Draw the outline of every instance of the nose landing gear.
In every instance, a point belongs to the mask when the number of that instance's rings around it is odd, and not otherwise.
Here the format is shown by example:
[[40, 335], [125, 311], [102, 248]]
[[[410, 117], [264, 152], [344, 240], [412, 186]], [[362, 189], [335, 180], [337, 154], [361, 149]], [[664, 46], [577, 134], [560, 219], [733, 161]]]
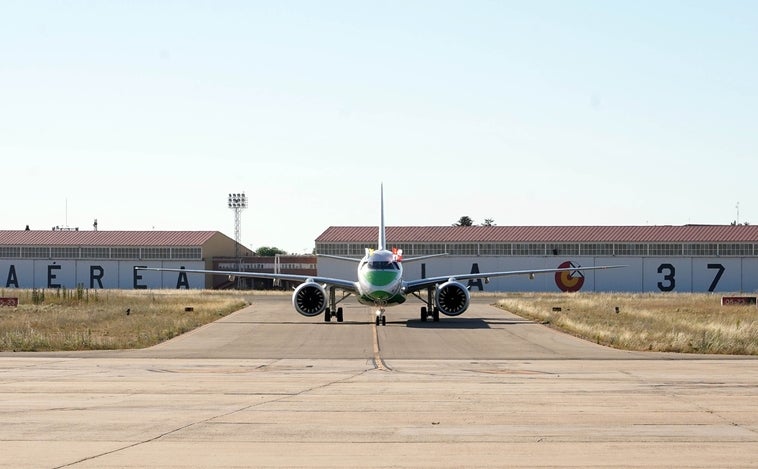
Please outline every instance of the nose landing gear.
[[376, 327], [380, 325], [385, 326], [386, 324], [386, 319], [385, 312], [384, 308], [381, 308], [376, 311], [376, 323], [375, 321]]

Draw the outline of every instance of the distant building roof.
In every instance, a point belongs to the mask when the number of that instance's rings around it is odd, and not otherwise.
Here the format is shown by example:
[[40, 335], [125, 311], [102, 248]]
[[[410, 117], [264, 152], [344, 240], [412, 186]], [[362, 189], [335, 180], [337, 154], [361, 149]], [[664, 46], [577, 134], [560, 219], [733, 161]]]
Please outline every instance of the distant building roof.
[[[534, 242], [571, 243], [575, 242], [606, 243], [747, 243], [758, 242], [758, 225], [686, 225], [682, 226], [474, 226], [468, 227], [446, 226], [409, 226], [387, 227], [387, 243], [524, 243]], [[334, 226], [329, 228], [316, 239], [316, 243], [376, 243], [378, 228], [369, 226]]]
[[215, 236], [222, 233], [215, 231], [84, 231], [0, 230], [0, 245], [13, 246], [201, 246]]

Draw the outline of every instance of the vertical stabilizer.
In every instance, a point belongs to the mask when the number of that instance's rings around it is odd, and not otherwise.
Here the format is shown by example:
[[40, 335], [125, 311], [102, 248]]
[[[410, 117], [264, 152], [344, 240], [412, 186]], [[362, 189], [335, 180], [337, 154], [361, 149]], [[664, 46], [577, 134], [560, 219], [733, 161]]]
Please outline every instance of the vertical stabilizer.
[[380, 206], [381, 216], [378, 237], [378, 243], [377, 250], [386, 250], [386, 236], [385, 227], [384, 212], [383, 189], [383, 182], [380, 187], [380, 200], [381, 198]]

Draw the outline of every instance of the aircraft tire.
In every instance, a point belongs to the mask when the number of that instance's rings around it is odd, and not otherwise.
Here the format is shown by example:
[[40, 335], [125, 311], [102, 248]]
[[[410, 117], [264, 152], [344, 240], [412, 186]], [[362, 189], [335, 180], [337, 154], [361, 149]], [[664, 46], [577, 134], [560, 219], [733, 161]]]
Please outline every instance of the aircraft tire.
[[426, 322], [427, 320], [427, 308], [425, 307], [421, 307], [421, 309], [420, 318], [422, 322]]
[[386, 326], [386, 316], [382, 316], [381, 321], [382, 326]]
[[324, 321], [326, 322], [330, 322], [331, 320], [331, 313], [329, 308], [326, 308], [324, 314]]
[[439, 308], [434, 308], [433, 313], [433, 321], [435, 322], [439, 322], [440, 318]]
[[343, 308], [341, 307], [340, 306], [337, 310], [336, 317], [337, 315], [337, 322], [341, 323], [344, 319], [343, 314]]

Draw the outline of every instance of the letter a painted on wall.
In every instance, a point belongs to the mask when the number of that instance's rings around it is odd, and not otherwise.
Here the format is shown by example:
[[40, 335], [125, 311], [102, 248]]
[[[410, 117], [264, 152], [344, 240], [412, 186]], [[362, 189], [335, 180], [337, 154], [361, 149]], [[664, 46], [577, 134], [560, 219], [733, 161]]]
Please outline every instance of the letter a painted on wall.
[[19, 288], [18, 280], [15, 268], [15, 265], [10, 265], [5, 287], [7, 288], [11, 286], [14, 286], [15, 288]]
[[[187, 289], [189, 289], [190, 288], [186, 272], [180, 272], [178, 277], [176, 289], [180, 289], [183, 287]], [[184, 265], [179, 268], [184, 269]]]
[[[468, 286], [469, 290], [474, 286], [478, 287], [479, 291], [484, 291], [482, 280], [483, 279], [472, 279], [468, 281]], [[473, 263], [470, 274], [471, 273], [480, 273], [478, 263]]]

